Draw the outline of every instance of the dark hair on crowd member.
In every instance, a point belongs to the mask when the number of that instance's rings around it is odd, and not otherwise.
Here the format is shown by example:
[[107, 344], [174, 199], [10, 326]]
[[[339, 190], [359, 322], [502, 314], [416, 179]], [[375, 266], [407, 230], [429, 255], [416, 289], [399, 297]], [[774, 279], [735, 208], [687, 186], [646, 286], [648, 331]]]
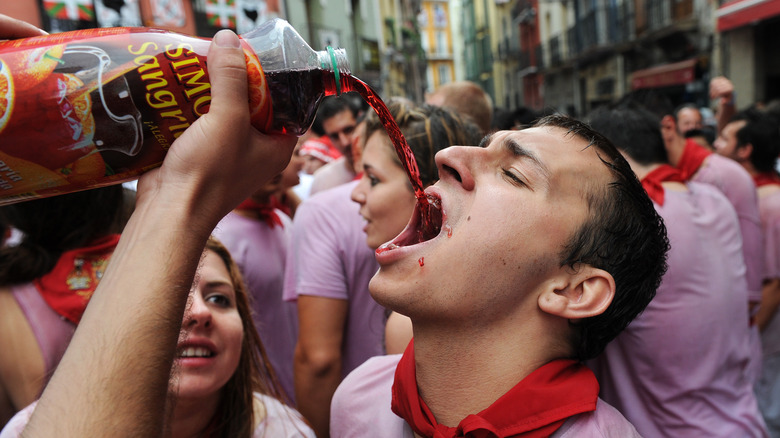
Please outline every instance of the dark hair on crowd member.
[[654, 115], [660, 120], [665, 116], [670, 115], [677, 121], [676, 113], [673, 105], [668, 96], [653, 89], [639, 89], [628, 93], [615, 103], [615, 107], [627, 106], [628, 107], [642, 107]]
[[672, 115], [677, 119], [680, 112], [684, 109], [692, 109], [697, 111], [698, 113], [699, 109], [694, 103], [683, 103], [675, 108]]
[[660, 121], [657, 117], [645, 109], [637, 107], [633, 108], [622, 106], [617, 108], [599, 107], [591, 115], [588, 121], [592, 129], [598, 132], [610, 140], [615, 147], [624, 152], [639, 164], [646, 165], [669, 162], [659, 127]]
[[[415, 157], [420, 172], [420, 176], [423, 186], [431, 185], [439, 179], [438, 170], [434, 157], [438, 151], [452, 145], [473, 146], [478, 145], [482, 137], [482, 132], [479, 127], [468, 119], [462, 117], [452, 110], [442, 107], [427, 104], [417, 105], [407, 100], [396, 100], [388, 104], [388, 110], [398, 125]], [[370, 138], [375, 132], [385, 132], [384, 127], [374, 112], [370, 112], [366, 118], [366, 139]], [[402, 166], [397, 154], [393, 153], [391, 156], [398, 166]]]
[[713, 144], [716, 139], [716, 133], [714, 128], [710, 126], [706, 125], [699, 129], [693, 129], [686, 131], [683, 135], [686, 139], [689, 138], [702, 137], [706, 140], [709, 145], [713, 145]]
[[348, 109], [352, 113], [353, 117], [357, 117], [359, 110], [348, 97], [341, 95], [343, 96], [329, 96], [324, 98], [318, 108], [315, 119], [321, 128], [323, 122]]
[[581, 361], [596, 357], [652, 300], [667, 268], [666, 257], [669, 245], [663, 221], [656, 211], [653, 204], [627, 162], [609, 140], [583, 123], [567, 116], [547, 116], [534, 125], [564, 128], [570, 135], [582, 138], [598, 150], [598, 154], [615, 179], [608, 186], [600, 187], [586, 184], [582, 186], [583, 196], [589, 207], [589, 216], [561, 250], [561, 265], [576, 269], [581, 265], [587, 265], [607, 271], [613, 276], [616, 288], [614, 297], [610, 305], [602, 314], [570, 322], [573, 332], [574, 357]]
[[120, 232], [124, 191], [121, 184], [109, 187], [84, 191], [13, 204], [0, 208], [0, 222], [21, 231], [23, 236], [19, 244], [0, 248], [0, 285], [11, 285], [29, 282], [51, 271], [62, 253], [86, 246], [98, 239], [112, 233]]
[[775, 164], [780, 153], [780, 131], [777, 125], [770, 116], [756, 109], [748, 109], [739, 112], [733, 116], [730, 122], [744, 121], [746, 124], [736, 132], [737, 149], [752, 144], [752, 152], [749, 159], [752, 165], [760, 172], [771, 172], [775, 168]]

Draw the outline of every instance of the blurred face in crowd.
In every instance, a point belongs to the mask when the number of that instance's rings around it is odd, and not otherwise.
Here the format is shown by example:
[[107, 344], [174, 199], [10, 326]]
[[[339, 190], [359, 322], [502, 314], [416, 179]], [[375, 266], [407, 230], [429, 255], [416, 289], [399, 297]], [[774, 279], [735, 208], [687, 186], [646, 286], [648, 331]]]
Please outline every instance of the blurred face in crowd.
[[736, 121], [728, 124], [724, 127], [714, 144], [715, 151], [719, 154], [738, 161], [740, 160], [737, 154], [737, 132], [746, 125], [746, 121]]
[[683, 108], [678, 112], [677, 117], [677, 122], [680, 133], [684, 133], [690, 130], [702, 128], [702, 118], [701, 114], [698, 109], [690, 108]]
[[350, 150], [353, 134], [357, 124], [352, 112], [346, 109], [327, 119], [322, 122], [322, 126], [325, 133], [330, 139], [335, 147], [350, 160]]

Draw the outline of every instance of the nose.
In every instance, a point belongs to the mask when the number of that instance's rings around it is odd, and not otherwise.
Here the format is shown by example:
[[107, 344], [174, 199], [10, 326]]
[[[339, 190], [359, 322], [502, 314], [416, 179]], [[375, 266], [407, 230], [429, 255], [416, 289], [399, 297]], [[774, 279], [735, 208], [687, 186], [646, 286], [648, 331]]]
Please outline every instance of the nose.
[[358, 183], [353, 190], [351, 194], [351, 200], [361, 205], [364, 205], [366, 201], [366, 193], [368, 182], [368, 177], [364, 174], [360, 179]]
[[460, 185], [466, 190], [473, 190], [475, 186], [474, 176], [473, 172], [482, 155], [486, 153], [486, 149], [482, 148], [460, 146], [452, 146], [438, 152], [435, 157], [435, 161], [438, 169], [440, 180], [444, 182], [453, 183]]
[[212, 322], [212, 317], [211, 310], [206, 303], [199, 290], [195, 290], [190, 296], [187, 309], [185, 313], [185, 320], [184, 325], [189, 328], [197, 326], [210, 327]]

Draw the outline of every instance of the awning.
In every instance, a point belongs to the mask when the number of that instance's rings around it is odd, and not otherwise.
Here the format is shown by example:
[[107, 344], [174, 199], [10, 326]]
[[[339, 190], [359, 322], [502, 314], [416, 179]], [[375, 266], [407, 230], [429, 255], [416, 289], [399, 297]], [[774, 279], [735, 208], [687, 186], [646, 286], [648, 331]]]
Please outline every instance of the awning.
[[691, 59], [674, 63], [662, 65], [646, 69], [633, 72], [631, 82], [633, 90], [645, 88], [655, 88], [676, 85], [683, 85], [694, 81], [695, 77], [695, 69], [698, 59]]
[[727, 31], [733, 29], [755, 22], [775, 16], [780, 15], [780, 1], [774, 0], [733, 0], [723, 4], [716, 12], [717, 22], [717, 28], [719, 32]]

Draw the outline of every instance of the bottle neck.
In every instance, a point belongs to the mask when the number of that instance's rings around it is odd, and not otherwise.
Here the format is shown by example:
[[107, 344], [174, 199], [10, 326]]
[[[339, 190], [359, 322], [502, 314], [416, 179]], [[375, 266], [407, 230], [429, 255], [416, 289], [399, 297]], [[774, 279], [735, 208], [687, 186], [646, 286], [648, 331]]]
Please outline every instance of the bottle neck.
[[326, 91], [326, 95], [338, 95], [349, 90], [348, 85], [348, 77], [351, 75], [345, 50], [340, 48], [335, 50], [329, 46], [327, 50], [317, 52], [318, 60], [321, 67], [326, 74], [323, 75], [323, 87]]

